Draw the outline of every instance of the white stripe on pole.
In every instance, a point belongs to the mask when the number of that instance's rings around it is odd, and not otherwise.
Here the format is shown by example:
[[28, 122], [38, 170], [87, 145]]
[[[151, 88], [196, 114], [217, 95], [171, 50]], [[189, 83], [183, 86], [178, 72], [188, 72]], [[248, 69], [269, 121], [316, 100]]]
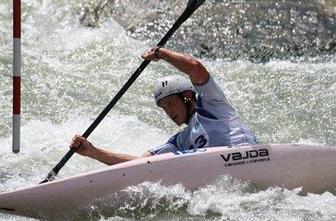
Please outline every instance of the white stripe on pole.
[[13, 120], [12, 118], [13, 126], [13, 142], [12, 151], [15, 153], [19, 153], [20, 149], [20, 123], [21, 119], [19, 114], [13, 114]]
[[14, 38], [13, 41], [13, 76], [21, 77], [21, 38]]

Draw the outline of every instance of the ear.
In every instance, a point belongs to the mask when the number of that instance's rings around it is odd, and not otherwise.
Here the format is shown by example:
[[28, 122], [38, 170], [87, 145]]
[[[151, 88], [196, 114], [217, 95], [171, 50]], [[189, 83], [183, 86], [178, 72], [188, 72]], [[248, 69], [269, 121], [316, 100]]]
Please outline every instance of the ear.
[[183, 92], [183, 99], [185, 103], [194, 102], [196, 101], [195, 97], [192, 91], [187, 91]]

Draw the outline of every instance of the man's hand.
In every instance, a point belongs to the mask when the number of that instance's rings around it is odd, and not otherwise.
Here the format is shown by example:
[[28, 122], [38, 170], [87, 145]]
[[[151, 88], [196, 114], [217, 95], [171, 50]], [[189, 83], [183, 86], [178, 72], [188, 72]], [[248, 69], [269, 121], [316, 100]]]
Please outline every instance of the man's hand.
[[161, 48], [162, 47], [155, 47], [151, 49], [142, 54], [141, 57], [146, 60], [154, 61], [158, 61], [160, 59], [159, 55]]
[[96, 148], [89, 142], [88, 142], [86, 138], [82, 137], [79, 135], [75, 135], [72, 140], [72, 142], [70, 146], [70, 148], [74, 148], [78, 147], [77, 151], [75, 152], [83, 156], [90, 156], [90, 153]]
[[208, 80], [210, 76], [208, 72], [202, 63], [195, 58], [190, 55], [177, 52], [167, 49], [168, 48], [155, 47], [141, 55], [143, 59], [153, 61], [157, 61], [161, 59], [169, 63], [179, 70], [188, 75], [193, 84], [200, 85], [204, 84]]

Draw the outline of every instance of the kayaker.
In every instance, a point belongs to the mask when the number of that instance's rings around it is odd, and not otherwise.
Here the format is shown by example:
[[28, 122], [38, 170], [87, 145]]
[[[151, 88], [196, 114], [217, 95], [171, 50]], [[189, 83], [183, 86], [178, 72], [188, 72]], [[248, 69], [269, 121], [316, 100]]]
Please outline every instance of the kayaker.
[[[141, 157], [169, 152], [184, 153], [200, 148], [215, 146], [236, 146], [248, 144], [257, 144], [256, 138], [252, 131], [242, 123], [236, 111], [227, 100], [223, 92], [210, 75], [202, 63], [190, 55], [184, 54], [160, 47], [156, 47], [146, 52], [142, 56], [143, 59], [153, 61], [164, 60], [182, 72], [189, 76], [190, 81], [180, 75], [176, 75], [168, 76], [158, 80], [155, 87], [154, 95], [156, 104], [164, 110], [169, 117], [179, 126], [186, 124], [187, 126], [180, 132], [171, 137], [167, 143], [147, 151]], [[77, 135], [73, 139], [71, 148], [81, 145], [76, 152], [82, 155], [90, 157], [106, 164], [110, 165], [138, 158], [138, 156], [111, 152], [94, 146], [84, 138]]]

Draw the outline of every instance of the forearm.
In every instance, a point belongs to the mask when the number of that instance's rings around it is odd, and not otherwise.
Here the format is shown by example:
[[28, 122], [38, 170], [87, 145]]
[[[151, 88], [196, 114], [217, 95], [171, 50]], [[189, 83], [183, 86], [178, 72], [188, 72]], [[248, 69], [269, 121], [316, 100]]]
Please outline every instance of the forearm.
[[170, 50], [165, 48], [161, 48], [158, 52], [157, 55], [159, 59], [162, 59], [166, 61], [172, 65], [179, 70], [190, 76], [192, 83], [197, 84], [201, 84], [208, 80], [209, 76], [209, 74], [203, 64], [193, 57], [189, 55], [176, 52]]
[[139, 157], [131, 155], [119, 153], [116, 153], [110, 152], [96, 147], [91, 149], [87, 156], [91, 158], [95, 159], [103, 163], [108, 165], [112, 165], [128, 161], [133, 160], [139, 158]]

